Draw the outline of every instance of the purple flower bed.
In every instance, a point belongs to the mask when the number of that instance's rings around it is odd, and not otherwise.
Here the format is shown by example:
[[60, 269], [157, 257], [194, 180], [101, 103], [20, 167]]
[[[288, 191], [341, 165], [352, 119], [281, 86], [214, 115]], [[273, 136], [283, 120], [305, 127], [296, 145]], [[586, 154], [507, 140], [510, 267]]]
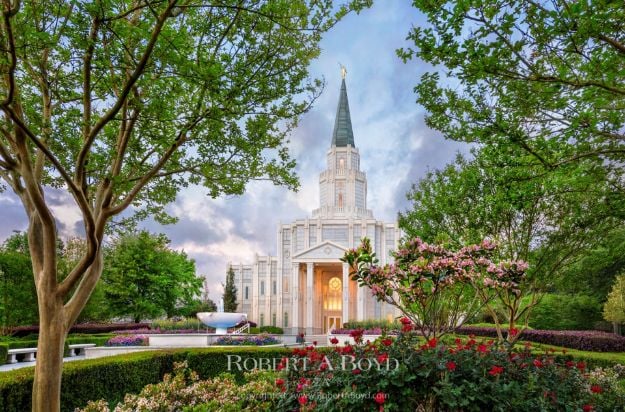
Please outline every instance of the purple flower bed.
[[[611, 333], [599, 331], [571, 331], [541, 330], [527, 330], [522, 333], [520, 340], [522, 340], [582, 350], [600, 352], [621, 352], [625, 351], [625, 337]], [[472, 334], [478, 336], [497, 337], [496, 328], [466, 326], [460, 328], [457, 332], [461, 334], [468, 335]]]
[[246, 336], [240, 337], [224, 336], [219, 338], [215, 341], [215, 345], [250, 346], [260, 346], [280, 343], [280, 341], [273, 337], [268, 335], [261, 334], [256, 336]]
[[110, 339], [106, 342], [105, 346], [148, 346], [148, 337], [144, 335], [119, 335]]
[[[88, 334], [109, 333], [113, 331], [124, 331], [136, 329], [145, 329], [149, 328], [149, 323], [112, 323], [108, 324], [88, 323], [83, 324], [76, 324], [70, 329], [70, 333], [83, 333]], [[34, 325], [30, 326], [24, 326], [12, 328], [9, 333], [11, 336], [20, 337], [38, 333], [39, 329], [38, 325]]]
[[[367, 329], [363, 330], [363, 335], [382, 335], [382, 329], [380, 328], [373, 328], [371, 329]], [[350, 335], [350, 333], [357, 329], [335, 329], [333, 330], [332, 330], [331, 334], [342, 335]], [[386, 334], [391, 335], [397, 334], [399, 332], [396, 330], [388, 330], [387, 329]]]
[[200, 329], [199, 331], [195, 329], [186, 329], [170, 330], [152, 329], [140, 328], [142, 329], [126, 330], [121, 330], [113, 331], [113, 333], [118, 334], [142, 334], [146, 335], [151, 334], [183, 334], [202, 333], [206, 333], [206, 329]]

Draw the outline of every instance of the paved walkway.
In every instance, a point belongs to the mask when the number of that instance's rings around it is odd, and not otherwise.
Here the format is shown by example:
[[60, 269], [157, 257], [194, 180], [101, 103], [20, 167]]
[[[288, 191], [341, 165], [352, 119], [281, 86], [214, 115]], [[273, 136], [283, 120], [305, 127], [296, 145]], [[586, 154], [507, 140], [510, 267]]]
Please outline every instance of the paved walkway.
[[[31, 367], [35, 365], [36, 361], [31, 361], [33, 362], [20, 362], [12, 364], [8, 364], [0, 365], [0, 373], [8, 371], [22, 368], [27, 367]], [[63, 362], [86, 359], [84, 355], [79, 355], [81, 356], [69, 357], [65, 357]]]

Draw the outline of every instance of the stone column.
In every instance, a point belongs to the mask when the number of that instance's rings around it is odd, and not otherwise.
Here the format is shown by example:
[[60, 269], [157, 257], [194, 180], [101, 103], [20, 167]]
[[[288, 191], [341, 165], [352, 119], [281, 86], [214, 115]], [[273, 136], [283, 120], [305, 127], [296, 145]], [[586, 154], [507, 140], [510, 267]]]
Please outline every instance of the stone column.
[[306, 264], [307, 268], [306, 287], [306, 322], [307, 334], [310, 335], [314, 333], [313, 326], [313, 298], [314, 292], [313, 288], [314, 274], [314, 263], [310, 262]]
[[299, 333], [299, 307], [300, 303], [299, 282], [299, 263], [292, 263], [292, 308], [291, 312], [292, 318], [292, 327], [294, 333]]
[[[349, 266], [347, 263], [343, 263], [342, 266], [343, 295], [342, 310], [343, 314], [342, 315], [342, 322], [344, 323], [349, 320], [349, 308], [351, 303], [349, 289]], [[341, 325], [337, 325], [337, 329], [343, 326]]]

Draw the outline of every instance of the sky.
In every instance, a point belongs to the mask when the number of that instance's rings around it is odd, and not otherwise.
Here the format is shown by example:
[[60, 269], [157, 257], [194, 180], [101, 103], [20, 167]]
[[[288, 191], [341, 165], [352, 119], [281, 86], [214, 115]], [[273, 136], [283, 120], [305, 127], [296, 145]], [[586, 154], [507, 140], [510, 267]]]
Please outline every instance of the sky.
[[[322, 53], [310, 66], [311, 77], [326, 79], [326, 87], [312, 109], [301, 118], [298, 128], [290, 135], [290, 150], [297, 163], [297, 172], [301, 185], [297, 194], [267, 182], [251, 182], [243, 196], [230, 196], [213, 199], [200, 189], [192, 188], [180, 192], [176, 201], [167, 210], [180, 221], [173, 225], [163, 226], [151, 221], [144, 222], [140, 227], [169, 236], [173, 248], [184, 251], [196, 261], [197, 274], [206, 276], [212, 299], [217, 300], [222, 293], [227, 263], [252, 263], [255, 255], [275, 255], [277, 225], [310, 216], [319, 203], [318, 176], [325, 168], [325, 155], [330, 146], [341, 80], [340, 63], [347, 68], [346, 83], [355, 142], [361, 154], [361, 169], [368, 175], [368, 205], [377, 220], [394, 221], [398, 213], [410, 207], [405, 194], [428, 170], [442, 168], [459, 153], [469, 152], [466, 144], [445, 140], [439, 133], [428, 128], [424, 123], [425, 110], [417, 104], [413, 90], [423, 72], [437, 70], [416, 59], [405, 64], [396, 56], [396, 48], [411, 46], [406, 37], [412, 26], [423, 24], [424, 18], [405, 0], [378, 0], [375, 5], [359, 14], [350, 14], [325, 35], [321, 45]], [[59, 233], [64, 238], [80, 235], [81, 222], [79, 212], [63, 191], [49, 191], [48, 199], [58, 221]], [[17, 230], [24, 230], [28, 227], [25, 214], [14, 194], [0, 193], [0, 242]]]

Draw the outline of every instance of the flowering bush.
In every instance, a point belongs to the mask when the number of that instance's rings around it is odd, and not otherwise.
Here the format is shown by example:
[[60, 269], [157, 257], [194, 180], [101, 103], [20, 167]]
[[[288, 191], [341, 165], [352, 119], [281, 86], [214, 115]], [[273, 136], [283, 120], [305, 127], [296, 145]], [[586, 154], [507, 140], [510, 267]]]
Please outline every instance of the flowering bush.
[[[597, 331], [570, 331], [548, 330], [533, 330], [525, 329], [520, 336], [522, 340], [589, 351], [602, 352], [625, 352], [625, 337], [617, 335], [613, 333]], [[496, 328], [468, 326], [463, 326], [456, 332], [467, 335], [472, 334], [480, 336], [497, 337], [497, 332]]]
[[472, 338], [463, 340], [457, 339], [450, 345], [441, 344], [435, 337], [420, 344], [413, 333], [403, 333], [396, 337], [381, 337], [375, 343], [351, 345], [324, 350], [313, 346], [295, 349], [292, 358], [284, 358], [278, 367], [284, 375], [276, 381], [276, 387], [286, 395], [278, 401], [278, 410], [361, 410], [395, 411], [414, 410], [437, 411], [517, 411], [603, 410], [615, 410], [625, 402], [625, 395], [617, 393], [605, 396], [608, 388], [602, 383], [593, 384], [588, 377], [583, 363], [566, 363], [548, 355], [532, 355], [529, 350], [507, 352], [497, 348], [492, 340], [479, 342]]
[[[380, 328], [373, 328], [371, 329], [362, 329], [362, 334], [365, 335], [382, 335], [383, 333], [388, 334], [395, 334], [399, 333], [398, 330], [392, 330], [384, 331]], [[354, 330], [359, 330], [357, 329], [335, 329], [331, 331], [331, 334], [336, 334], [340, 335], [347, 334], [347, 335], [351, 334]]]
[[267, 334], [261, 334], [254, 336], [223, 336], [219, 338], [215, 341], [215, 345], [236, 345], [243, 346], [241, 345], [250, 346], [254, 345], [258, 346], [275, 344], [279, 344], [281, 342], [279, 340]]
[[[405, 242], [397, 251], [392, 253], [395, 263], [379, 267], [368, 238], [364, 238], [359, 248], [349, 250], [342, 259], [351, 266], [353, 279], [357, 280], [360, 286], [367, 286], [378, 300], [386, 302], [400, 309], [416, 328], [426, 337], [436, 337], [455, 329], [467, 319], [472, 317], [495, 296], [512, 316], [509, 331], [506, 337], [508, 342], [512, 343], [517, 335], [514, 323], [521, 314], [514, 296], [521, 297], [521, 283], [525, 277], [526, 263], [520, 261], [495, 263], [490, 259], [496, 246], [486, 239], [479, 245], [466, 246], [455, 253], [439, 245], [431, 245], [418, 238]], [[500, 340], [504, 340], [504, 336], [500, 333]]]
[[148, 337], [144, 335], [119, 335], [110, 339], [106, 342], [105, 346], [148, 346]]
[[[140, 411], [144, 412], [195, 411], [254, 411], [271, 410], [276, 398], [270, 394], [278, 392], [274, 385], [275, 377], [275, 372], [261, 371], [246, 373], [244, 385], [237, 385], [233, 376], [228, 374], [224, 374], [212, 379], [200, 381], [196, 373], [188, 369], [187, 362], [174, 364], [174, 375], [166, 374], [162, 383], [147, 385], [138, 395], [128, 394], [123, 401], [114, 408], [114, 412], [125, 412]], [[77, 412], [111, 412], [108, 403], [103, 400], [91, 402], [83, 409]]]

